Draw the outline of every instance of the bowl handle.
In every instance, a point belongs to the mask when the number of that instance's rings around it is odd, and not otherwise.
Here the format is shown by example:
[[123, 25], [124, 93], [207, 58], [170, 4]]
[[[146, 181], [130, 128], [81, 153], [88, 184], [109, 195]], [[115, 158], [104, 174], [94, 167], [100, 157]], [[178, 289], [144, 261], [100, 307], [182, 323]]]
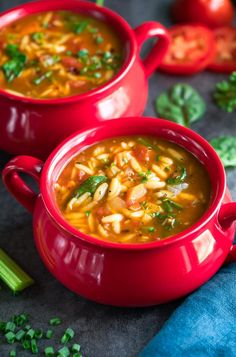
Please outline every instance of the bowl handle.
[[36, 199], [37, 199], [37, 195], [23, 180], [19, 175], [19, 173], [26, 173], [35, 179], [38, 184], [40, 179], [40, 174], [43, 166], [43, 162], [36, 158], [28, 156], [17, 156], [8, 162], [8, 163], [3, 170], [2, 175], [3, 180], [8, 190], [16, 199], [18, 201], [31, 213], [33, 213]]
[[170, 38], [167, 29], [159, 23], [152, 21], [142, 24], [134, 29], [134, 31], [140, 51], [142, 46], [145, 41], [151, 38], [155, 38], [159, 40], [158, 41], [151, 50], [144, 60], [142, 60], [145, 70], [147, 77], [151, 75], [160, 64], [168, 49], [170, 42]]
[[[236, 203], [234, 202], [230, 203], [227, 203], [222, 206], [219, 213], [218, 218], [220, 224], [223, 230], [227, 230], [236, 220]], [[225, 263], [235, 262], [236, 260], [236, 244], [232, 244], [228, 257], [226, 259]]]

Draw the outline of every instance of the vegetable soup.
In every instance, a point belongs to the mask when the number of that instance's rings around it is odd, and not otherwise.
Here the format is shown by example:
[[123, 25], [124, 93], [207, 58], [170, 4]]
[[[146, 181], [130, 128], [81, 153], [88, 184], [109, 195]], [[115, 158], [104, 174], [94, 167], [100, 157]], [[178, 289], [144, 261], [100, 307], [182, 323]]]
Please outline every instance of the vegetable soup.
[[104, 21], [69, 11], [57, 11], [33, 14], [16, 21], [0, 30], [0, 88], [16, 94], [34, 98], [48, 99], [71, 96], [89, 91], [109, 81], [119, 70], [123, 61], [123, 54], [121, 42], [117, 34]]
[[211, 188], [209, 176], [202, 164], [190, 153], [176, 145], [165, 140], [149, 137], [128, 136], [115, 138], [103, 141], [92, 146], [79, 153], [62, 171], [55, 185], [55, 195], [58, 206], [65, 219], [74, 227], [87, 234], [105, 240], [122, 243], [142, 243], [160, 240], [181, 232], [195, 223], [203, 214], [209, 206]]

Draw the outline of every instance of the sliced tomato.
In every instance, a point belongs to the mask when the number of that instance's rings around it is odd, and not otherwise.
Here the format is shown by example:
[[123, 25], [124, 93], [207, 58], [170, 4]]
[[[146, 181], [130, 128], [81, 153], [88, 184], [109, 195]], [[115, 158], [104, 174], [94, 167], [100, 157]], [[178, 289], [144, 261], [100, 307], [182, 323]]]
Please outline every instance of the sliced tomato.
[[209, 69], [216, 72], [229, 73], [236, 70], [236, 28], [230, 27], [220, 27], [222, 28], [215, 29], [214, 32], [216, 47], [216, 53], [212, 61], [208, 67]]
[[160, 67], [161, 70], [168, 73], [190, 75], [201, 71], [205, 69], [215, 56], [215, 49], [214, 36], [211, 30], [203, 26], [197, 25], [178, 25], [169, 29], [169, 33], [171, 37], [171, 44], [167, 53]]
[[190, 23], [194, 22], [195, 23], [203, 24], [212, 28], [224, 26], [232, 24], [233, 19], [234, 15], [234, 10], [232, 2], [229, 0], [176, 0], [173, 4], [171, 9], [172, 15], [174, 20], [178, 22]]

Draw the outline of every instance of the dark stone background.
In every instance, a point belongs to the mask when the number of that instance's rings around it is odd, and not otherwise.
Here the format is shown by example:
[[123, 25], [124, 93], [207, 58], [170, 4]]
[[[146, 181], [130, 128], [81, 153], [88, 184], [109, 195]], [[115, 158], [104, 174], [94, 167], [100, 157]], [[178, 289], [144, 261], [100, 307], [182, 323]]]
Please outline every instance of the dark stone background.
[[[46, 329], [48, 320], [55, 315], [61, 317], [63, 321], [62, 325], [56, 328], [57, 333], [55, 338], [46, 345], [55, 345], [65, 328], [70, 325], [76, 332], [76, 339], [81, 344], [84, 355], [91, 357], [114, 357], [118, 356], [127, 357], [136, 356], [150, 339], [161, 327], [181, 301], [171, 303], [156, 307], [131, 309], [117, 308], [95, 304], [79, 297], [65, 288], [50, 275], [42, 263], [37, 253], [33, 242], [32, 229], [32, 217], [8, 194], [0, 180], [0, 246], [19, 262], [22, 267], [34, 277], [36, 284], [18, 296], [13, 296], [7, 287], [3, 286], [0, 292], [0, 320], [7, 319], [13, 314], [24, 312], [30, 313], [32, 325]], [[156, 96], [176, 82], [184, 81], [192, 85], [200, 91], [207, 103], [207, 112], [202, 120], [193, 125], [193, 129], [208, 139], [217, 135], [226, 134], [236, 134], [236, 125], [235, 114], [228, 114], [219, 110], [212, 102], [211, 96], [215, 83], [227, 76], [207, 72], [186, 78], [165, 75], [157, 72], [151, 77], [149, 85], [149, 101], [145, 113], [146, 115], [155, 116], [153, 103]], [[171, 2], [170, 0], [107, 0], [105, 5], [120, 13], [133, 27], [147, 20], [157, 20], [167, 25], [171, 24], [168, 18], [168, 7]], [[236, 200], [235, 170], [227, 171], [228, 184]], [[0, 0], [0, 11], [25, 2], [19, 0]], [[4, 344], [0, 337], [0, 356], [8, 356], [9, 346]], [[0, 171], [10, 156], [0, 151]], [[26, 352], [19, 351], [18, 355], [23, 356], [30, 355]]]

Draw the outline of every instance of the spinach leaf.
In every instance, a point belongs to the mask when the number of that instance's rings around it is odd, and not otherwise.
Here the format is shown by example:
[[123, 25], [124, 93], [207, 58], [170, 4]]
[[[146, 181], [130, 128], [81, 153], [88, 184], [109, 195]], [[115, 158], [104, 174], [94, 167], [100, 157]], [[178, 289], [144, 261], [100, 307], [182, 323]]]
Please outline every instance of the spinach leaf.
[[227, 112], [233, 112], [236, 108], [236, 72], [233, 72], [230, 76], [228, 80], [220, 81], [222, 82], [217, 83], [213, 96], [214, 100], [218, 107]]
[[160, 150], [159, 149], [158, 146], [157, 146], [153, 144], [147, 139], [140, 137], [136, 140], [139, 142], [139, 143], [152, 149], [156, 151]]
[[83, 182], [75, 192], [75, 197], [78, 198], [83, 194], [86, 192], [91, 192], [89, 193], [94, 194], [98, 186], [103, 183], [108, 181], [107, 177], [105, 176], [90, 176], [88, 179]]
[[184, 182], [184, 181], [187, 176], [187, 172], [185, 167], [181, 167], [179, 170], [180, 172], [176, 176], [168, 178], [167, 180], [167, 184], [172, 185], [180, 184], [180, 183]]
[[11, 58], [11, 59], [3, 64], [2, 68], [5, 76], [8, 82], [12, 82], [16, 77], [18, 77], [24, 68], [27, 59], [26, 55], [25, 55], [18, 50], [18, 46], [13, 44], [8, 44], [5, 50], [7, 55]]
[[222, 137], [218, 137], [211, 139], [210, 143], [216, 151], [217, 153], [220, 157], [225, 167], [236, 167], [236, 137], [234, 136], [220, 136]]
[[161, 94], [156, 100], [156, 110], [159, 115], [164, 118], [170, 120], [187, 127], [192, 123], [200, 119], [205, 111], [205, 104], [202, 98], [194, 88], [189, 85], [180, 83], [173, 86], [168, 91]]

